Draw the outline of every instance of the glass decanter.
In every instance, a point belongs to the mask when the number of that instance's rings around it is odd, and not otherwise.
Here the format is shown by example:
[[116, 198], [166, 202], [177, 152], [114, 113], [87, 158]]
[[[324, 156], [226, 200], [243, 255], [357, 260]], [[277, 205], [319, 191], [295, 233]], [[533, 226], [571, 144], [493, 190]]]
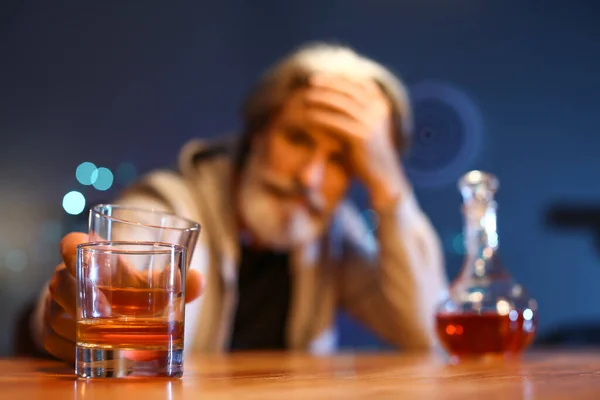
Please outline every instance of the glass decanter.
[[496, 229], [496, 213], [497, 205], [494, 199], [499, 183], [495, 176], [481, 171], [471, 171], [460, 179], [458, 185], [463, 198], [464, 232], [464, 239], [466, 254], [462, 268], [458, 276], [451, 284], [448, 296], [440, 305], [436, 314], [437, 333], [441, 343], [448, 353], [454, 357], [493, 355], [515, 355], [520, 353], [532, 342], [537, 326], [537, 304], [513, 278], [500, 262], [498, 256], [498, 237]]

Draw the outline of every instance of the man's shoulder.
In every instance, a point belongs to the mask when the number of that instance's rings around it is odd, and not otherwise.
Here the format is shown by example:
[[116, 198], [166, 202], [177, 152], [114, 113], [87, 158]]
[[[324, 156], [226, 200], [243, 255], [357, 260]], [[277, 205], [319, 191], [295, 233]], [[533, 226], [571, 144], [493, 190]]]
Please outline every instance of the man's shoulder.
[[[219, 187], [224, 185], [230, 174], [235, 142], [231, 139], [215, 141], [195, 139], [186, 143], [179, 153], [177, 165], [154, 169], [146, 173], [121, 193], [121, 197], [142, 195], [158, 199], [167, 204], [172, 208], [181, 211], [182, 207], [177, 207], [179, 203], [185, 204], [187, 209], [194, 205], [199, 206], [214, 197], [220, 192]], [[205, 196], [199, 196], [199, 192], [203, 192]]]
[[217, 140], [199, 139], [194, 139], [187, 142], [182, 148], [179, 154], [178, 159], [177, 171], [184, 177], [193, 177], [208, 170], [220, 169], [230, 169], [236, 152], [238, 139], [234, 137], [225, 137], [227, 138]]

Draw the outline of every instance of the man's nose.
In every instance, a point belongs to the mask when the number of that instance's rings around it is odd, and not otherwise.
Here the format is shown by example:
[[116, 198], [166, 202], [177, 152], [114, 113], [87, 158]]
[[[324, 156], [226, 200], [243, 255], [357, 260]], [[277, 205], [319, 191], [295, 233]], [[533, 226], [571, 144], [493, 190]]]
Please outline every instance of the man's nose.
[[301, 184], [304, 188], [313, 189], [311, 190], [319, 189], [323, 184], [325, 172], [325, 164], [324, 160], [319, 157], [313, 157], [303, 165], [298, 177]]

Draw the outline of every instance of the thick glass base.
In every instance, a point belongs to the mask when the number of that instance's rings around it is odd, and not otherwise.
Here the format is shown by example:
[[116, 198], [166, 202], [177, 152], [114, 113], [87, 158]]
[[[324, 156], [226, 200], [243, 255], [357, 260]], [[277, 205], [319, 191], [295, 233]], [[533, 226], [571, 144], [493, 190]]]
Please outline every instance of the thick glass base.
[[119, 348], [105, 349], [77, 346], [75, 367], [76, 375], [80, 378], [153, 378], [159, 377], [168, 378], [180, 378], [183, 374], [183, 349], [161, 350], [143, 350], [127, 348]]

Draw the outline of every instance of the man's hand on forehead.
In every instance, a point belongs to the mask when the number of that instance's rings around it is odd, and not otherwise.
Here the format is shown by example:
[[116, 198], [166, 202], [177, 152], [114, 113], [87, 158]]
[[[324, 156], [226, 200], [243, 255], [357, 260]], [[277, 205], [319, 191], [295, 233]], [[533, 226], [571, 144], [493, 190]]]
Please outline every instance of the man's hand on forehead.
[[306, 105], [304, 116], [309, 124], [316, 125], [339, 136], [349, 144], [350, 161], [353, 172], [365, 185], [369, 191], [374, 205], [384, 207], [397, 199], [400, 194], [408, 190], [408, 184], [401, 169], [392, 134], [391, 107], [389, 101], [374, 81], [366, 79], [362, 80], [353, 80], [339, 75], [316, 74], [309, 80], [309, 86], [302, 92], [303, 100]]
[[[349, 133], [360, 133], [369, 134], [368, 126], [388, 119], [390, 115], [390, 108], [386, 98], [374, 81], [365, 79], [359, 80], [352, 80], [346, 77], [334, 75], [314, 75], [310, 80], [309, 86], [304, 93], [305, 101], [308, 107], [307, 117], [313, 122], [318, 124], [320, 122], [328, 127], [335, 133], [345, 135]], [[352, 124], [367, 125], [367, 126], [352, 126]]]

